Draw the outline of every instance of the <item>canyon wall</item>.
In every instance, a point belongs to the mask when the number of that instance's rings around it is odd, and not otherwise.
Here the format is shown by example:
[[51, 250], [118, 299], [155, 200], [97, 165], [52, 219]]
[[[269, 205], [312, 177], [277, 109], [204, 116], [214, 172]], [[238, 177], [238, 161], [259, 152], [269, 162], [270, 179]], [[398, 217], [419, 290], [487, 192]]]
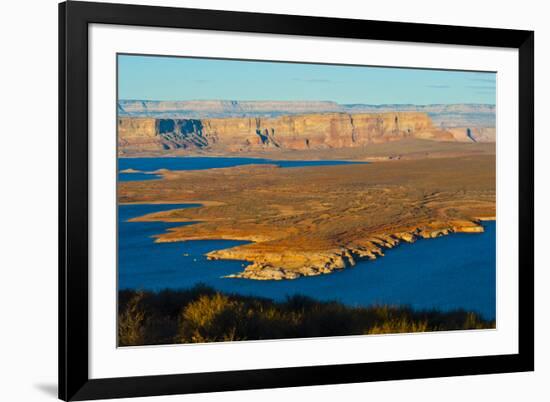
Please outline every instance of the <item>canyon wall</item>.
[[170, 119], [131, 117], [119, 117], [118, 122], [118, 139], [119, 153], [125, 154], [176, 149], [197, 149], [234, 152], [272, 148], [304, 150], [313, 149], [359, 147], [371, 144], [400, 140], [406, 138], [417, 138], [441, 141], [475, 142], [479, 139], [484, 141], [487, 136], [481, 137], [479, 129], [457, 128], [452, 130], [439, 128], [426, 113], [412, 112], [401, 112], [397, 113], [336, 113], [289, 115], [265, 118], [259, 117], [191, 119]]
[[148, 118], [120, 118], [118, 121], [118, 145], [119, 153], [123, 153], [127, 151], [154, 150], [162, 149], [162, 143], [163, 139], [158, 135], [157, 128], [156, 119]]
[[457, 141], [466, 142], [496, 142], [496, 131], [495, 127], [455, 127], [453, 128], [448, 128], [447, 131], [449, 131]]

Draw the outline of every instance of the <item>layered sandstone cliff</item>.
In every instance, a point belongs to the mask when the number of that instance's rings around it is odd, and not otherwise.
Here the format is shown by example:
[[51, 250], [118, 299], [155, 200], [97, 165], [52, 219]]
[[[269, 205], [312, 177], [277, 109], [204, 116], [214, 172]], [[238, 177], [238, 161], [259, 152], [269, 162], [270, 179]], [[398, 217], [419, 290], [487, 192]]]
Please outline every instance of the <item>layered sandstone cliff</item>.
[[451, 133], [456, 140], [462, 142], [496, 142], [496, 129], [493, 127], [457, 127], [445, 130]]
[[358, 147], [370, 144], [382, 143], [409, 138], [416, 138], [443, 141], [475, 141], [474, 132], [464, 129], [444, 130], [434, 125], [431, 119], [426, 113], [410, 112], [398, 113], [336, 113], [291, 115], [268, 118], [257, 117], [196, 119], [118, 118], [118, 137], [119, 153], [124, 154], [138, 153], [144, 151], [158, 151], [174, 149], [197, 149], [233, 152], [271, 148], [291, 149], [297, 150]]

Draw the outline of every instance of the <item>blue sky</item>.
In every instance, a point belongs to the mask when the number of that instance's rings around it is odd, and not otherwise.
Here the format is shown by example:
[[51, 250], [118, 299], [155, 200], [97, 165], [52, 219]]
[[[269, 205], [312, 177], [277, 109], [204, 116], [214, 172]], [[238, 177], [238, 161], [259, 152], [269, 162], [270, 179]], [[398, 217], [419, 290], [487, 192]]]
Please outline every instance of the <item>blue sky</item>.
[[227, 60], [183, 58], [170, 57], [119, 55], [119, 99], [164, 100], [326, 100], [344, 104], [354, 103], [377, 104], [419, 104], [480, 103], [496, 104], [496, 73], [489, 73], [374, 67], [366, 67]]

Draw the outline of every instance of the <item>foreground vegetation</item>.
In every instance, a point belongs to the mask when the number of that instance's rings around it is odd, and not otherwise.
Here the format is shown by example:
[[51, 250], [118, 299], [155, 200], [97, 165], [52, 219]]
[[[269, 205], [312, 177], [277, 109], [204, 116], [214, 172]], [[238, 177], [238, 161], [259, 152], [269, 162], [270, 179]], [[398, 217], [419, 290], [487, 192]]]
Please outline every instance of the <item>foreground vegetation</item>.
[[262, 298], [220, 293], [206, 286], [197, 286], [188, 290], [152, 292], [125, 290], [119, 292], [118, 334], [119, 346], [189, 343], [334, 336], [476, 329], [495, 328], [495, 322], [484, 320], [474, 313], [459, 310], [450, 312], [428, 311], [415, 311], [406, 307], [375, 306], [366, 308], [360, 307], [348, 307], [336, 302], [322, 302], [303, 296], [294, 296], [281, 303]]

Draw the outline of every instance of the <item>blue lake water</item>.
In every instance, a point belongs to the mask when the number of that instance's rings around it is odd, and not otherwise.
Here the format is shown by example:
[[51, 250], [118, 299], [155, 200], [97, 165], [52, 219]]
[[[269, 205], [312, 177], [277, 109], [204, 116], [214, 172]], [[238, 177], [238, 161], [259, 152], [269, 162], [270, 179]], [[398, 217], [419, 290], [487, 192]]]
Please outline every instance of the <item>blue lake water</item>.
[[354, 267], [330, 274], [284, 281], [260, 281], [220, 278], [243, 269], [243, 261], [209, 261], [203, 255], [209, 251], [246, 243], [239, 241], [215, 240], [190, 241], [174, 243], [154, 243], [153, 236], [183, 223], [141, 222], [126, 222], [130, 218], [157, 211], [193, 207], [197, 205], [119, 205], [119, 266], [118, 277], [120, 289], [145, 289], [152, 290], [188, 288], [202, 282], [222, 291], [266, 297], [279, 300], [294, 294], [302, 294], [321, 300], [336, 300], [351, 306], [377, 304], [408, 305], [417, 309], [437, 308], [442, 310], [461, 309], [478, 312], [487, 319], [494, 319], [496, 314], [496, 222], [484, 222], [485, 232], [478, 234], [456, 234], [428, 240], [420, 240], [413, 244], [403, 244], [386, 252], [386, 256], [373, 261], [361, 261]]
[[[274, 164], [284, 168], [311, 166], [320, 166], [349, 164], [366, 163], [366, 162], [335, 161], [331, 160], [307, 161], [284, 161], [267, 159], [255, 158], [213, 157], [165, 157], [163, 158], [118, 158], [118, 164], [119, 172], [118, 177], [120, 181], [155, 180], [161, 177], [158, 175], [144, 172], [153, 172], [159, 169], [178, 170], [201, 170], [213, 168], [223, 168], [251, 164]], [[121, 170], [132, 169], [140, 171], [140, 173], [120, 173]]]

